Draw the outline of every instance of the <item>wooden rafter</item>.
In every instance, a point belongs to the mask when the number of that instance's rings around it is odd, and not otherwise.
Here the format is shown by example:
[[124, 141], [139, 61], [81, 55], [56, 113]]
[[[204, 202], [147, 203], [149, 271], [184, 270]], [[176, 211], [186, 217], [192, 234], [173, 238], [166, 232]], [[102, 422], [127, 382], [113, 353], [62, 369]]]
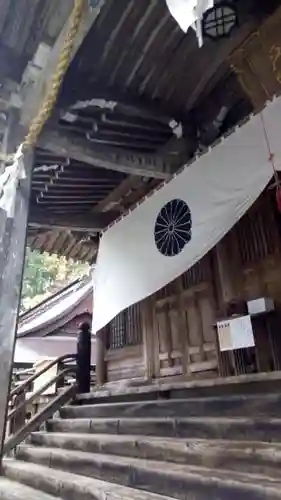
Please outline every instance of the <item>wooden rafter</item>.
[[168, 163], [155, 155], [141, 154], [142, 155], [127, 153], [121, 150], [112, 150], [108, 148], [107, 151], [92, 144], [87, 140], [52, 130], [45, 130], [42, 135], [39, 141], [39, 146], [52, 152], [62, 156], [69, 157], [76, 160], [93, 166], [121, 172], [131, 175], [147, 176], [152, 178], [167, 179], [171, 176], [172, 172]]
[[95, 213], [90, 213], [82, 215], [71, 214], [71, 216], [63, 214], [57, 214], [54, 216], [46, 215], [38, 212], [34, 214], [31, 209], [31, 211], [28, 224], [30, 228], [60, 229], [72, 230], [80, 232], [99, 232], [103, 229], [119, 215], [119, 212]]
[[141, 183], [141, 179], [136, 176], [131, 176], [127, 178], [118, 186], [103, 200], [93, 209], [93, 213], [98, 212], [107, 212], [113, 209], [117, 205], [119, 204], [121, 199], [126, 196], [129, 191], [139, 188]]
[[180, 110], [174, 110], [165, 103], [158, 99], [153, 100], [146, 97], [133, 93], [129, 89], [125, 91], [116, 86], [108, 88], [105, 82], [100, 81], [95, 84], [81, 86], [73, 85], [71, 87], [69, 80], [67, 80], [65, 89], [63, 89], [58, 105], [61, 110], [66, 110], [73, 106], [79, 102], [89, 101], [93, 99], [103, 99], [110, 102], [116, 102], [118, 109], [129, 116], [136, 115], [136, 109], [139, 116], [147, 119], [156, 120], [165, 124], [169, 123], [171, 119], [175, 119], [181, 121], [183, 117]]

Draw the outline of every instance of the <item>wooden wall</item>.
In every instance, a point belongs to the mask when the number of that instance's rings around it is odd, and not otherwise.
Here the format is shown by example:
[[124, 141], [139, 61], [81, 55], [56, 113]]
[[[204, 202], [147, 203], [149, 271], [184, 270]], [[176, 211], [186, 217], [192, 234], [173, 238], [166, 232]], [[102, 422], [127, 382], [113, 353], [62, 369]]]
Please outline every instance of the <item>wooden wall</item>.
[[216, 369], [217, 365], [213, 324], [216, 314], [212, 274], [212, 266], [211, 255], [209, 254], [186, 273], [163, 289], [153, 297], [154, 334], [155, 342], [155, 376], [159, 377], [184, 374], [191, 374]]
[[136, 304], [118, 315], [110, 324], [107, 330], [107, 348], [105, 356], [107, 376], [107, 382], [125, 379], [144, 378], [144, 368], [142, 340], [141, 304]]
[[281, 45], [280, 40], [281, 18], [281, 6], [277, 10], [262, 23], [258, 30], [251, 34], [238, 49], [234, 51], [230, 57], [230, 61], [232, 68], [236, 73], [241, 86], [250, 99], [256, 111], [263, 108], [266, 101], [272, 99], [273, 95], [280, 94], [281, 88]]
[[273, 191], [266, 191], [241, 220], [225, 237], [221, 242], [190, 270], [149, 298], [122, 313], [110, 324], [107, 335], [108, 339], [106, 357], [108, 381], [137, 378], [151, 379], [172, 376], [206, 376], [218, 373], [218, 359], [214, 324], [220, 318], [226, 315], [230, 304], [234, 301], [244, 301], [262, 296], [266, 296], [275, 299], [277, 310], [281, 310], [281, 215], [278, 215]]
[[[226, 298], [220, 292], [220, 305], [234, 299], [247, 300], [262, 296], [272, 297], [276, 302], [278, 308], [281, 304], [281, 215], [278, 214], [273, 191], [266, 191], [258, 200], [241, 220], [226, 236], [217, 248], [221, 248], [224, 254], [221, 261], [226, 276], [221, 281], [221, 287], [229, 290]], [[225, 279], [229, 281], [229, 285], [225, 284]]]

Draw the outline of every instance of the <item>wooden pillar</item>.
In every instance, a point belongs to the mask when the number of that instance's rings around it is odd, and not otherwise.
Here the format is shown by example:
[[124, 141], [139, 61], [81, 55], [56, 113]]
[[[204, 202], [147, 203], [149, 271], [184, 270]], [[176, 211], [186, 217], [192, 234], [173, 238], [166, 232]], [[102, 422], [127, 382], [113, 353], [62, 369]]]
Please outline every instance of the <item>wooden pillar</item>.
[[105, 357], [106, 351], [105, 347], [106, 343], [106, 329], [103, 329], [96, 333], [96, 341], [95, 345], [96, 355], [96, 381], [97, 385], [103, 385], [106, 381], [106, 366]]
[[[23, 157], [23, 170], [25, 177], [20, 179], [16, 182], [15, 205], [13, 216], [6, 211], [0, 206], [0, 382], [1, 386], [0, 397], [0, 421], [1, 443], [1, 456], [2, 458], [3, 443], [5, 435], [5, 424], [12, 371], [13, 359], [15, 346], [17, 325], [20, 302], [24, 264], [29, 203], [33, 161], [33, 154], [30, 152]], [[8, 148], [10, 152], [15, 149], [9, 146], [13, 142], [15, 137], [19, 138], [16, 128], [16, 123], [14, 121], [10, 129], [10, 140], [8, 143]]]
[[217, 279], [219, 306], [221, 307], [229, 304], [230, 302], [243, 300], [243, 288], [244, 278], [239, 249], [238, 236], [235, 227], [222, 239], [214, 249], [214, 254], [216, 257]]
[[221, 240], [216, 246], [214, 250], [216, 255], [218, 272], [220, 293], [219, 293], [221, 305], [229, 303], [235, 297], [235, 293], [232, 273], [233, 267], [233, 262], [231, 262], [227, 254], [227, 250], [226, 245], [224, 240]]
[[143, 340], [143, 350], [144, 372], [144, 376], [145, 380], [152, 380], [155, 376], [155, 365], [154, 361], [155, 355], [154, 340], [156, 333], [154, 330], [153, 311], [153, 306], [152, 299], [153, 298], [149, 297], [141, 303], [142, 322]]
[[163, 365], [168, 368], [172, 367], [173, 363], [171, 355], [172, 355], [172, 339], [171, 328], [170, 311], [171, 309], [168, 301], [163, 308], [162, 313], [162, 320], [161, 325], [163, 326], [159, 328], [160, 344], [164, 351], [167, 355], [166, 359], [163, 361]]
[[178, 316], [179, 328], [181, 343], [181, 353], [182, 371], [183, 375], [190, 376], [190, 366], [191, 362], [189, 348], [189, 344], [188, 331], [185, 312], [184, 295], [183, 281], [182, 278], [178, 278], [177, 283], [178, 312]]

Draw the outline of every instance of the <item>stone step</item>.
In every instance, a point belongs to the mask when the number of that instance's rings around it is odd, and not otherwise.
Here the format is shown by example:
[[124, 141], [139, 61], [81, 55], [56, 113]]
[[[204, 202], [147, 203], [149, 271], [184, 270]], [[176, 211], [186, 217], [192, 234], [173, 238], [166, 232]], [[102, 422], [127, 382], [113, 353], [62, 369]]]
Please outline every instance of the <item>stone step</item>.
[[262, 416], [281, 417], [281, 394], [266, 394], [264, 395], [242, 395], [218, 397], [197, 398], [164, 400], [133, 402], [94, 404], [77, 406], [66, 406], [61, 409], [60, 414], [62, 418], [103, 418], [141, 417], [169, 417], [216, 416], [223, 416], [227, 417], [240, 416], [253, 416], [258, 417]]
[[77, 395], [75, 404], [101, 404], [111, 402], [147, 401], [157, 399], [173, 399], [195, 397], [207, 397], [212, 396], [257, 394], [280, 393], [280, 386], [281, 372], [276, 372], [252, 374], [219, 378], [200, 379], [180, 381], [176, 381], [174, 376], [171, 380], [152, 382], [148, 383], [143, 381], [137, 384], [130, 382], [109, 383], [102, 386], [89, 393]]
[[226, 499], [248, 498], [246, 500], [281, 499], [281, 482], [279, 478], [270, 478], [263, 475], [253, 474], [191, 466], [156, 461], [88, 453], [50, 448], [41, 448], [24, 445], [17, 449], [16, 457], [20, 460], [34, 464], [38, 464], [84, 476], [120, 484], [129, 487], [163, 495], [167, 495], [181, 500], [190, 499]]
[[[3, 465], [3, 472], [5, 476], [13, 480], [19, 481], [24, 484], [38, 489], [39, 491], [49, 493], [64, 500], [173, 500], [169, 497], [137, 490], [112, 483], [109, 483], [91, 478], [80, 476], [66, 472], [45, 467], [39, 465], [26, 463], [14, 460], [4, 460]], [[26, 499], [33, 500], [33, 496], [22, 496], [21, 499], [26, 498]], [[45, 500], [42, 492], [41, 495], [37, 500]]]
[[170, 395], [170, 391], [160, 391], [154, 388], [148, 388], [151, 390], [146, 390], [146, 386], [144, 391], [134, 391], [130, 387], [130, 391], [126, 392], [126, 391], [119, 393], [114, 394], [107, 390], [105, 391], [100, 391], [96, 389], [92, 393], [78, 394], [73, 402], [73, 405], [94, 404], [114, 403], [123, 402], [130, 402], [135, 401], [135, 402], [155, 400], [162, 399], [169, 399]]
[[249, 418], [203, 417], [190, 417], [188, 418], [127, 418], [117, 419], [113, 418], [79, 419], [53, 419], [47, 422], [47, 430], [53, 432], [89, 433], [98, 434], [123, 434], [150, 436], [175, 437], [180, 437], [200, 439], [222, 439], [256, 441], [263, 441], [267, 442], [276, 441], [281, 441], [281, 419]]
[[[25, 499], [34, 500], [54, 500], [55, 497], [37, 490], [30, 487], [8, 479], [4, 477], [0, 477], [0, 500], [21, 500]], [[61, 500], [57, 496], [56, 500]]]
[[281, 457], [281, 444], [260, 442], [220, 440], [205, 440], [151, 437], [123, 435], [56, 433], [37, 432], [32, 434], [29, 441], [31, 445], [80, 451], [91, 453], [109, 454], [127, 457], [167, 461], [174, 463], [227, 469], [253, 473], [264, 474], [276, 477], [280, 477]]

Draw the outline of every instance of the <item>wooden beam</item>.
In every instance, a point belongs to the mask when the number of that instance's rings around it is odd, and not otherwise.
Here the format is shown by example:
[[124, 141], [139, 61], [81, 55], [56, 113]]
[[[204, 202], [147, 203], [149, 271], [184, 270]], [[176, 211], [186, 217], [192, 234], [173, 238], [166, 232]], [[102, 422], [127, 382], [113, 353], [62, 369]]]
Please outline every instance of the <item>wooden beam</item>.
[[9, 47], [0, 39], [0, 59], [1, 63], [0, 72], [0, 82], [2, 85], [5, 79], [9, 79], [18, 83], [20, 83], [22, 75], [28, 61], [23, 57], [19, 56], [13, 49]]
[[62, 156], [69, 157], [76, 160], [93, 166], [121, 172], [131, 175], [136, 175], [162, 179], [168, 179], [172, 173], [169, 165], [162, 159], [152, 154], [137, 154], [128, 153], [110, 148], [103, 148], [96, 145], [92, 145], [88, 140], [69, 135], [63, 134], [57, 131], [45, 130], [39, 139], [38, 146], [45, 149]]
[[[22, 124], [29, 125], [39, 110], [45, 94], [58, 63], [60, 54], [69, 28], [68, 20], [62, 30], [53, 48], [47, 63], [39, 79], [34, 86], [31, 86], [28, 93], [25, 97], [22, 108], [21, 119]], [[90, 8], [90, 2], [86, 1], [80, 27], [76, 35], [72, 52], [72, 59], [73, 59], [80, 47], [87, 34], [95, 22], [106, 0], [99, 0], [95, 8]], [[69, 14], [70, 16], [71, 11], [70, 9]]]
[[87, 139], [95, 145], [106, 147], [116, 147], [131, 151], [133, 152], [134, 150], [139, 151], [149, 152], [153, 153], [159, 145], [159, 141], [156, 141], [152, 139], [154, 138], [142, 140], [144, 139], [139, 140], [132, 137], [129, 139], [120, 139], [113, 135], [110, 137], [97, 137], [93, 134], [90, 134]]
[[88, 86], [86, 81], [84, 85], [77, 85], [77, 82], [70, 82], [65, 86], [66, 90], [63, 89], [58, 105], [62, 112], [73, 108], [73, 114], [75, 111], [74, 107], [79, 102], [91, 101], [93, 99], [101, 99], [116, 103], [115, 111], [128, 116], [137, 116], [144, 119], [153, 121], [167, 125], [173, 119], [178, 121], [182, 121], [184, 117], [182, 110], [173, 108], [167, 105], [165, 101], [158, 99], [153, 99], [138, 95], [128, 89], [125, 91], [117, 86], [112, 86], [108, 88], [108, 82], [101, 82], [100, 78], [98, 83], [92, 83]]
[[62, 214], [58, 215], [43, 214], [35, 210], [31, 210], [28, 222], [29, 227], [34, 228], [59, 229], [64, 229], [85, 232], [99, 232], [107, 226], [111, 222], [120, 214], [115, 212], [99, 213], [93, 213], [86, 215], [81, 215], [71, 214], [71, 216]]
[[107, 212], [110, 210], [114, 209], [115, 206], [119, 204], [121, 199], [122, 199], [133, 189], [137, 189], [142, 180], [136, 176], [129, 176], [122, 182], [110, 193], [103, 200], [97, 204], [97, 206], [93, 208], [93, 212]]

